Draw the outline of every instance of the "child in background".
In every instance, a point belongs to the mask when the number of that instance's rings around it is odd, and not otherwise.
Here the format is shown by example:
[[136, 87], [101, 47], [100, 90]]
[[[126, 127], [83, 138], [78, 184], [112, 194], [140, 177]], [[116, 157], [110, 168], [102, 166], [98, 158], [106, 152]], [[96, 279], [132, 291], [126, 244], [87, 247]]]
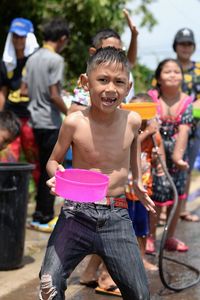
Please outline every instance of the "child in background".
[[[153, 135], [158, 146], [158, 150], [164, 160], [165, 157], [163, 143], [159, 131], [158, 123], [155, 118], [151, 120], [144, 120], [143, 118], [141, 129], [139, 136], [139, 139], [141, 143], [141, 152], [142, 174], [142, 181], [144, 186], [147, 191], [149, 196], [153, 195], [152, 194], [152, 154], [154, 146], [152, 137]], [[158, 270], [157, 266], [149, 262], [145, 257], [145, 253], [147, 237], [149, 234], [149, 213], [145, 208], [140, 202], [137, 197], [134, 193], [132, 182], [132, 177], [129, 173], [129, 179], [125, 189], [126, 193], [126, 197], [128, 202], [128, 208], [130, 217], [132, 221], [134, 230], [137, 237], [141, 252], [145, 269], [150, 271], [154, 271]], [[152, 98], [148, 94], [142, 93], [132, 98], [130, 103], [153, 102]], [[158, 172], [160, 173], [162, 168], [157, 164]]]
[[[187, 149], [187, 145], [192, 123], [192, 98], [181, 91], [181, 85], [183, 77], [181, 68], [178, 62], [173, 59], [164, 59], [158, 66], [155, 72], [155, 78], [157, 82], [156, 89], [148, 91], [149, 94], [157, 104], [157, 112], [161, 123], [160, 126], [160, 132], [163, 139], [166, 157], [166, 164], [169, 172], [176, 186], [178, 194], [180, 200], [185, 198], [185, 188], [188, 174]], [[166, 250], [183, 252], [188, 250], [188, 246], [184, 243], [174, 237], [174, 235], [180, 213], [181, 205], [181, 201], [179, 201], [175, 214], [168, 232], [168, 237], [165, 246]], [[173, 190], [168, 188], [165, 189], [163, 186], [155, 183], [154, 187], [154, 192], [152, 197], [155, 202], [160, 205], [168, 205], [168, 214], [174, 198]], [[154, 230], [150, 232], [151, 241], [149, 239], [147, 252], [155, 252], [155, 225]]]
[[20, 123], [18, 119], [13, 112], [4, 110], [5, 111], [0, 111], [0, 151], [2, 150], [18, 136], [19, 136], [20, 132]]

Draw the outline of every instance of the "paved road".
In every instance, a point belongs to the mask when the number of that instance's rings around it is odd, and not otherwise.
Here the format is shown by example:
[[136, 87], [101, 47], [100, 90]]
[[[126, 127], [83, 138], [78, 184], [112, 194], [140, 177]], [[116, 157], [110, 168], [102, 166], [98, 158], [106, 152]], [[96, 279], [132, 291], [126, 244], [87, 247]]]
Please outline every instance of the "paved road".
[[[39, 286], [38, 275], [46, 244], [49, 234], [39, 233], [31, 230], [27, 230], [26, 239], [24, 263], [25, 263], [24, 267], [18, 270], [4, 271], [0, 271], [0, 300], [10, 300], [19, 299], [30, 300], [37, 299], [38, 289]], [[200, 223], [191, 223], [180, 221], [179, 223], [177, 236], [181, 238], [188, 243], [190, 249], [188, 253], [177, 253], [173, 254], [168, 252], [164, 253], [178, 260], [192, 265], [200, 270]], [[151, 295], [151, 300], [172, 300], [176, 299], [181, 300], [200, 300], [200, 283], [189, 289], [184, 290], [179, 293], [176, 293], [164, 288], [160, 280], [158, 272], [148, 273]], [[95, 293], [94, 289], [87, 288], [79, 284], [79, 276], [85, 264], [84, 260], [72, 274], [69, 280], [69, 288], [66, 294], [66, 299], [71, 300], [107, 300], [105, 299], [117, 300], [121, 298], [111, 296], [104, 296]], [[188, 269], [182, 266], [167, 261], [164, 263], [165, 277], [178, 288], [184, 284], [188, 284], [195, 279], [195, 274]], [[194, 200], [191, 196], [190, 208], [195, 209], [200, 216], [200, 197]], [[199, 183], [200, 177], [194, 179], [193, 184], [193, 189], [191, 194], [196, 193], [199, 187]], [[158, 260], [154, 257], [149, 257], [154, 263]]]

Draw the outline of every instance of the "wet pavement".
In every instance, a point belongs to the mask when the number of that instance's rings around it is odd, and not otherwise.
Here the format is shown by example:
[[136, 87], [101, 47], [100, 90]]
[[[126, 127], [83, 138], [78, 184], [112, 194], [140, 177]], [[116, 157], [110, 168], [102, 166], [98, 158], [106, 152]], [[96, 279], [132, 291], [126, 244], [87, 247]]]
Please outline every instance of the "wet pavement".
[[[24, 263], [24, 267], [18, 270], [4, 271], [0, 271], [0, 300], [10, 300], [19, 299], [30, 300], [37, 299], [39, 285], [38, 274], [44, 253], [49, 234], [36, 232], [28, 229], [26, 231], [26, 237]], [[191, 247], [187, 253], [176, 253], [166, 252], [163, 254], [180, 262], [191, 265], [200, 270], [200, 223], [196, 223], [180, 221], [178, 226], [177, 237], [186, 242]], [[165, 288], [162, 283], [159, 276], [159, 272], [147, 272], [152, 300], [172, 300], [176, 299], [181, 300], [200, 300], [200, 283], [190, 288], [184, 289], [178, 293]], [[79, 284], [79, 277], [87, 261], [87, 257], [73, 272], [68, 282], [69, 287], [66, 293], [66, 299], [71, 300], [104, 300], [108, 299], [115, 300], [121, 299], [118, 297], [97, 294], [94, 289], [85, 287]], [[195, 272], [184, 266], [164, 259], [163, 265], [164, 273], [167, 283], [176, 288], [183, 287], [190, 284], [196, 280], [197, 276]], [[191, 210], [195, 210], [200, 217], [200, 199], [199, 195], [193, 197], [199, 188], [200, 175], [193, 180], [193, 185], [189, 205]], [[153, 262], [157, 264], [157, 257], [150, 256], [146, 257]], [[162, 232], [162, 227], [160, 227], [158, 231], [159, 234], [158, 241]]]

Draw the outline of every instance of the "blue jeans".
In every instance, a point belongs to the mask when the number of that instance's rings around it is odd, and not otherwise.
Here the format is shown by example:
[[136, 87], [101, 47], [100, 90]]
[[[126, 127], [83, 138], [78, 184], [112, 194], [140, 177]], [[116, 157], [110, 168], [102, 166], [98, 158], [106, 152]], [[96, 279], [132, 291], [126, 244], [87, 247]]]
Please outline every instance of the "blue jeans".
[[[127, 209], [114, 207], [114, 205], [108, 206], [100, 205], [92, 203], [88, 204], [78, 203], [70, 201], [66, 201], [62, 209], [57, 223], [54, 230], [51, 235], [49, 240], [45, 257], [42, 266], [40, 274], [41, 282], [41, 289], [40, 294], [48, 288], [51, 289], [51, 296], [55, 295], [50, 299], [65, 300], [65, 291], [67, 287], [66, 280], [75, 268], [87, 254], [98, 254], [103, 260], [111, 276], [121, 291], [123, 299], [128, 300], [150, 299], [146, 275], [143, 264], [141, 259], [137, 241], [132, 227], [132, 223], [129, 217]], [[41, 295], [39, 299], [43, 299]]]

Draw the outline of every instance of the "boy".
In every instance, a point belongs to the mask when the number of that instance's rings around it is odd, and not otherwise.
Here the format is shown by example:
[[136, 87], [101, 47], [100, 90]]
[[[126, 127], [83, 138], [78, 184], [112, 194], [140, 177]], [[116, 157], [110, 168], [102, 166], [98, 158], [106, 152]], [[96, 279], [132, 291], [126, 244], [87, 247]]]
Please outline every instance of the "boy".
[[131, 165], [135, 191], [138, 197], [148, 210], [155, 212], [153, 203], [142, 186], [140, 164], [140, 149], [138, 139], [138, 133], [141, 123], [141, 119], [137, 113], [121, 110], [117, 108], [128, 93], [130, 88], [129, 79], [129, 66], [126, 56], [123, 51], [110, 47], [100, 49], [88, 59], [87, 74], [81, 77], [81, 81], [84, 88], [90, 92], [91, 106], [83, 111], [78, 111], [67, 116], [62, 125], [57, 142], [47, 164], [47, 170], [50, 178], [47, 183], [53, 193], [55, 190], [55, 171], [65, 169], [60, 165], [63, 161], [67, 150], [71, 143], [73, 148], [73, 168], [79, 168], [98, 171], [109, 175], [109, 185], [107, 196], [101, 201], [89, 204], [73, 202], [66, 199], [60, 216], [48, 243], [47, 250], [41, 270], [41, 276], [40, 299], [65, 299], [64, 292], [66, 288], [66, 280], [77, 265], [86, 255], [95, 253], [102, 257], [112, 277], [121, 291], [124, 300], [136, 299], [149, 299], [149, 294], [145, 272], [140, 256], [137, 241], [132, 232], [132, 225], [127, 212], [123, 207], [127, 206], [124, 191], [124, 186], [128, 176], [130, 156], [131, 151]]
[[15, 114], [10, 111], [0, 111], [0, 151], [2, 150], [18, 136], [19, 136], [20, 132], [20, 123]]
[[69, 36], [69, 31], [65, 20], [58, 18], [56, 18], [49, 21], [44, 25], [43, 30], [44, 43], [42, 47], [28, 59], [26, 66], [26, 75], [23, 79], [24, 83], [22, 91], [26, 90], [27, 85], [28, 87], [28, 91], [31, 101], [29, 106], [29, 110], [31, 114], [31, 120], [39, 150], [39, 159], [41, 174], [39, 179], [36, 209], [33, 215], [33, 221], [31, 224], [32, 228], [42, 231], [49, 231], [54, 217], [54, 195], [50, 195], [46, 183], [48, 176], [46, 170], [46, 164], [52, 151], [57, 139], [62, 120], [61, 117], [61, 112], [66, 115], [67, 111], [67, 108], [61, 96], [61, 86], [63, 78], [64, 61], [60, 53], [67, 43]]
[[[89, 55], [93, 55], [97, 49], [106, 47], [111, 46], [109, 47], [114, 47], [118, 49], [122, 49], [123, 47], [121, 39], [118, 33], [112, 29], [108, 28], [106, 29], [102, 29], [98, 32], [96, 34], [92, 39], [91, 47], [89, 49]], [[131, 68], [133, 68], [135, 64], [137, 55], [137, 39], [138, 33], [137, 29], [135, 25], [132, 21], [127, 10], [123, 8], [123, 12], [130, 30], [131, 32], [131, 39], [128, 51], [127, 50], [127, 55], [129, 62]], [[86, 106], [90, 105], [90, 100], [89, 93], [84, 91], [85, 90], [81, 88], [80, 79], [78, 81], [78, 86], [74, 90], [74, 99], [70, 108], [69, 113], [79, 110], [84, 110]], [[128, 94], [123, 101], [128, 102], [134, 95], [134, 83], [132, 73], [130, 73], [130, 77], [129, 79], [132, 85]]]

